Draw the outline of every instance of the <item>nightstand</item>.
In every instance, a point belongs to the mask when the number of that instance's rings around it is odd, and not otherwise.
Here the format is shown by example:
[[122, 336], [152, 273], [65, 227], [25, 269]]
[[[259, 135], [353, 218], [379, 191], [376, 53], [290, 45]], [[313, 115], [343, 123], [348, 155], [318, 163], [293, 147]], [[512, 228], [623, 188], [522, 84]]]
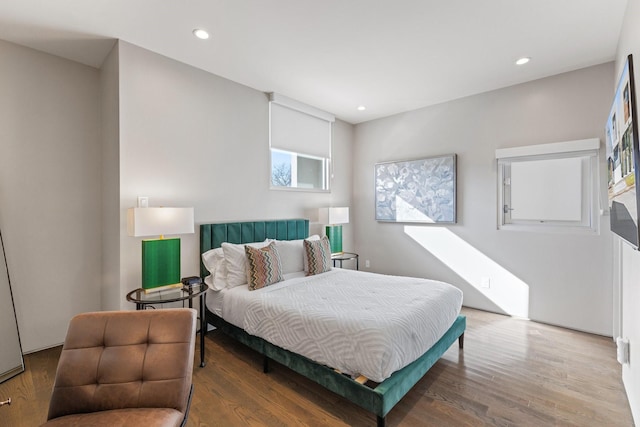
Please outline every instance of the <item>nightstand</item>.
[[201, 362], [200, 367], [205, 367], [205, 347], [204, 340], [207, 330], [207, 326], [205, 316], [206, 292], [208, 288], [207, 284], [202, 283], [190, 288], [177, 288], [145, 293], [144, 288], [139, 288], [130, 292], [126, 296], [127, 300], [136, 304], [136, 310], [143, 310], [152, 305], [169, 303], [183, 301], [188, 301], [189, 308], [193, 308], [193, 298], [199, 298], [200, 338], [200, 356]]
[[343, 268], [343, 261], [348, 260], [354, 260], [355, 258], [356, 264], [356, 270], [359, 270], [359, 255], [355, 253], [346, 252], [342, 252], [342, 253], [333, 254], [332, 253], [331, 258], [333, 262], [333, 266], [336, 267], [336, 262], [339, 262], [339, 268]]

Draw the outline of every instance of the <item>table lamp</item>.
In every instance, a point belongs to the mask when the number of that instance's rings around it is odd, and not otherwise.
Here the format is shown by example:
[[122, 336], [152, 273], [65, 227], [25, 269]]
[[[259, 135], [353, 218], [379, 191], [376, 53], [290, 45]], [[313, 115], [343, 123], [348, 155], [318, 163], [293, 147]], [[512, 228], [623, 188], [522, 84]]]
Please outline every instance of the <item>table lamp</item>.
[[142, 288], [156, 291], [160, 287], [180, 287], [180, 238], [174, 238], [164, 239], [164, 235], [189, 234], [194, 233], [194, 208], [156, 207], [148, 207], [144, 208], [129, 208], [127, 214], [127, 230], [129, 235], [137, 237], [160, 236], [154, 239], [146, 239], [142, 241]]
[[326, 225], [325, 231], [330, 243], [331, 254], [343, 253], [342, 246], [342, 224], [346, 224], [349, 223], [349, 207], [328, 207], [328, 208], [319, 208], [319, 222]]

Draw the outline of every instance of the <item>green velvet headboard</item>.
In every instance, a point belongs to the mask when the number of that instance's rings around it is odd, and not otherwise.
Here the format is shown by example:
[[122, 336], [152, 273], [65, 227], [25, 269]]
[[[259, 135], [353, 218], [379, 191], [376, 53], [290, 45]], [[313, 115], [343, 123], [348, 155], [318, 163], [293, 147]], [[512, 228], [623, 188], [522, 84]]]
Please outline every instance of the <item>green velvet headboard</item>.
[[[221, 247], [221, 243], [228, 242], [238, 244], [250, 243], [263, 241], [268, 238], [280, 240], [295, 240], [307, 238], [309, 234], [309, 219], [290, 219], [288, 220], [277, 220], [223, 223], [205, 224], [200, 224], [200, 254], [212, 249]], [[201, 272], [201, 277], [206, 277], [209, 273], [200, 260]]]

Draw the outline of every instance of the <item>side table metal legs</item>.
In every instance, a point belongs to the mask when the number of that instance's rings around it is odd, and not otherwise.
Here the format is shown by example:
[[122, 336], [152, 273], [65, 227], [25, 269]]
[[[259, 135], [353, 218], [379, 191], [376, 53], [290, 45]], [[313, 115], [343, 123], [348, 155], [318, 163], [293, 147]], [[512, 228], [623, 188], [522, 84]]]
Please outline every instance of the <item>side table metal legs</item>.
[[200, 354], [201, 362], [200, 367], [205, 367], [206, 364], [205, 359], [205, 340], [207, 329], [207, 323], [205, 317], [206, 292], [200, 295], [200, 305], [199, 309], [200, 313]]

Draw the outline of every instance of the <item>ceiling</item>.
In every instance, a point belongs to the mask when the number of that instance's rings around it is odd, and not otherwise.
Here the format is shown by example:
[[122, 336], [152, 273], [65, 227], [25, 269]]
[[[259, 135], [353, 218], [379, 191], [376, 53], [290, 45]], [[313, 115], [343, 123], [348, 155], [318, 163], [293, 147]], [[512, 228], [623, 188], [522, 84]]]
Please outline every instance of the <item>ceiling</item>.
[[[329, 112], [350, 123], [357, 123], [613, 60], [628, 0], [222, 0], [2, 0], [0, 4], [0, 38], [96, 67], [100, 66], [117, 38], [264, 92], [277, 92]], [[191, 35], [194, 28], [205, 28], [212, 36], [204, 42]], [[523, 56], [532, 57], [530, 64], [515, 66], [515, 60]], [[367, 106], [365, 111], [356, 110], [359, 105]]]

